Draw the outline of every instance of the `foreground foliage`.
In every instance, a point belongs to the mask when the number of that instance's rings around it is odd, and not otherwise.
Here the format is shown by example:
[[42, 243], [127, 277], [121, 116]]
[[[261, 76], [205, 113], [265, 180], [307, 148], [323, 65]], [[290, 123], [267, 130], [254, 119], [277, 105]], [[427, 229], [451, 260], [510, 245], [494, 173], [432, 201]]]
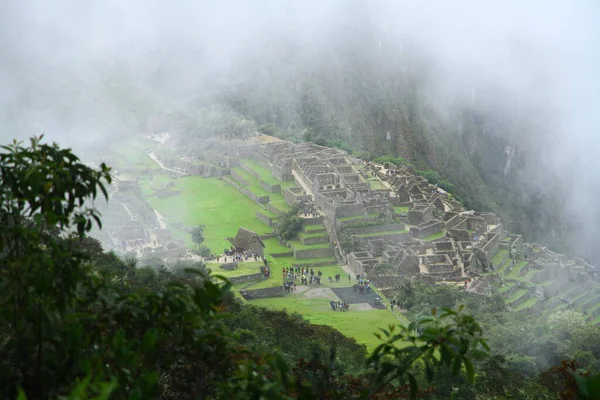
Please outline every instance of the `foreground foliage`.
[[[106, 197], [105, 185], [111, 181], [109, 169], [103, 165], [96, 171], [84, 165], [69, 150], [42, 144], [34, 138], [27, 148], [20, 144], [4, 147], [0, 157], [0, 200], [0, 397], [8, 399], [88, 398], [101, 399], [150, 399], [222, 398], [231, 399], [319, 399], [447, 397], [453, 393], [470, 398], [476, 393], [498, 393], [492, 385], [504, 371], [489, 357], [481, 326], [461, 308], [418, 319], [406, 327], [392, 327], [383, 331], [384, 341], [367, 360], [365, 348], [328, 327], [311, 325], [298, 316], [241, 305], [232, 298], [228, 281], [206, 275], [204, 264], [181, 264], [168, 271], [160, 266], [138, 267], [133, 260], [124, 260], [104, 251], [98, 242], [85, 236], [94, 222], [100, 225], [100, 216], [92, 205], [100, 191]], [[594, 399], [597, 381], [583, 374], [567, 381], [557, 374], [552, 381], [558, 390], [569, 384]], [[473, 384], [477, 367], [482, 378]], [[524, 388], [530, 381], [521, 379]]]

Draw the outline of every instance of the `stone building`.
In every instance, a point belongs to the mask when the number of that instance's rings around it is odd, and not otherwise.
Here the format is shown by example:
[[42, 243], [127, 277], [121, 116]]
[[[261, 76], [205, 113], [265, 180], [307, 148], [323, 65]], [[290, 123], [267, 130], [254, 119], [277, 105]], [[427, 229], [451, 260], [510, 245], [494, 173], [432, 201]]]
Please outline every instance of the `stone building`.
[[264, 252], [264, 244], [258, 235], [254, 232], [246, 229], [242, 227], [240, 227], [235, 237], [233, 238], [228, 238], [229, 242], [233, 245], [236, 251], [241, 252], [245, 251], [262, 256]]

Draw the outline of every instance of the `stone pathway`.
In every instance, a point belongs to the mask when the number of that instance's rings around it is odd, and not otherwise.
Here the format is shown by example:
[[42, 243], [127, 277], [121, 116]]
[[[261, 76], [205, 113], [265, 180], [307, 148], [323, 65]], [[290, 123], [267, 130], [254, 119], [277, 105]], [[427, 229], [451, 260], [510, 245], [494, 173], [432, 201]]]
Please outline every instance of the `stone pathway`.
[[295, 169], [292, 169], [292, 173], [294, 177], [296, 182], [301, 186], [306, 193], [306, 194], [311, 196], [312, 201], [314, 201], [315, 200], [314, 195], [311, 189], [305, 183], [300, 176], [296, 173]]
[[166, 223], [164, 223], [163, 219], [164, 217], [155, 209], [154, 208], [154, 212], [157, 218], [159, 225], [161, 229], [166, 229], [167, 227]]
[[175, 173], [179, 175], [183, 174], [179, 171], [166, 167], [158, 158], [153, 151], [151, 151], [147, 153], [150, 158], [155, 162], [164, 170]]

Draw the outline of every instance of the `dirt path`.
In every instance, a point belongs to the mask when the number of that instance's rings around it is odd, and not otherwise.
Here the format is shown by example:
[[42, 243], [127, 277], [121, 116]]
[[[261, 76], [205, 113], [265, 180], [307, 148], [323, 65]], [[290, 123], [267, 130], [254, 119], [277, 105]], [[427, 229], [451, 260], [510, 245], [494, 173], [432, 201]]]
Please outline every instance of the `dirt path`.
[[164, 223], [163, 219], [164, 217], [155, 209], [154, 208], [154, 212], [157, 218], [157, 220], [161, 229], [166, 229], [167, 227], [166, 223]]
[[153, 151], [147, 153], [150, 158], [155, 162], [164, 170], [175, 173], [181, 175], [182, 173], [178, 171], [167, 167], [158, 159]]
[[305, 183], [302, 179], [296, 172], [293, 168], [292, 170], [292, 173], [297, 183], [301, 184], [300, 185], [306, 193], [306, 194], [311, 196], [312, 201], [314, 201], [314, 195], [311, 189]]

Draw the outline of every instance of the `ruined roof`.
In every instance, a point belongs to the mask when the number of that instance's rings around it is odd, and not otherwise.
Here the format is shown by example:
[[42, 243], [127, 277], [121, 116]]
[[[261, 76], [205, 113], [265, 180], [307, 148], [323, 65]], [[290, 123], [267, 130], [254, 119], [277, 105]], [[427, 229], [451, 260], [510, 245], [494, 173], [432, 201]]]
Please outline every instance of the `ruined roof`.
[[229, 239], [233, 246], [240, 249], [247, 249], [254, 238], [258, 239], [262, 247], [266, 247], [258, 235], [254, 232], [246, 229], [242, 227], [240, 227], [235, 237], [236, 238]]

